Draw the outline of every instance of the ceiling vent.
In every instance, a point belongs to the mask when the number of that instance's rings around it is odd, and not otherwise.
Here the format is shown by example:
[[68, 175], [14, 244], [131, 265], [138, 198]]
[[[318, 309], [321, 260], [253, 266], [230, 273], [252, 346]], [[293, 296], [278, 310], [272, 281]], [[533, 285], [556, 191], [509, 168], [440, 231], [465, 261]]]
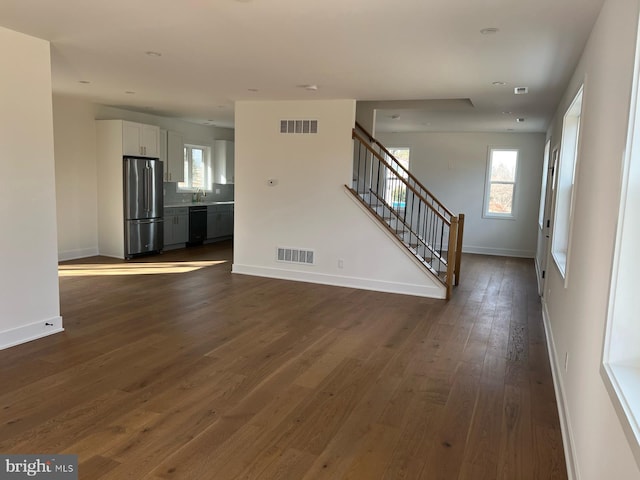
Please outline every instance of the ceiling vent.
[[280, 120], [280, 133], [285, 134], [318, 134], [318, 120]]
[[313, 265], [315, 264], [315, 254], [314, 250], [308, 249], [284, 247], [277, 247], [276, 258], [277, 262]]
[[514, 93], [517, 95], [527, 94], [528, 92], [528, 87], [515, 87], [514, 89]]

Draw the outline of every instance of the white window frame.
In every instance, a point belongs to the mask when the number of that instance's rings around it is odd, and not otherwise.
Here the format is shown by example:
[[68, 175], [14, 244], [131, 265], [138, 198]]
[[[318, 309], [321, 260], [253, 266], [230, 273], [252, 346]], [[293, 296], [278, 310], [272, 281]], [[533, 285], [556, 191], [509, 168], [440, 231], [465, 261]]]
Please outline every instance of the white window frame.
[[[488, 150], [484, 200], [483, 205], [483, 218], [494, 219], [516, 220], [516, 216], [518, 183], [519, 174], [520, 152], [518, 148], [496, 147], [489, 147]], [[514, 178], [514, 182], [500, 181], [491, 181], [491, 177], [493, 153], [497, 151], [516, 151], [516, 165]], [[513, 185], [512, 202], [511, 213], [499, 213], [489, 212], [491, 187], [492, 184], [506, 184]]]
[[578, 90], [564, 116], [560, 149], [554, 205], [554, 217], [551, 244], [551, 255], [567, 287], [574, 213], [576, 190], [576, 181], [580, 155], [581, 137], [580, 133], [584, 106], [584, 83]]
[[550, 158], [551, 151], [550, 153], [551, 138], [549, 138], [545, 144], [542, 175], [541, 188], [538, 221], [539, 227], [542, 231], [544, 227], [544, 217], [546, 205], [546, 197], [548, 181], [548, 174]]
[[614, 257], [613, 263], [601, 373], [606, 387], [637, 463], [640, 467], [640, 347], [640, 324], [637, 313], [640, 308], [640, 300], [637, 294], [637, 273], [640, 266], [640, 252], [637, 247], [640, 237], [640, 219], [637, 215], [637, 205], [640, 200], [640, 100], [639, 90], [640, 78], [640, 30], [636, 45], [636, 53], [626, 146], [624, 157], [622, 181]]
[[[205, 144], [185, 143], [184, 146], [185, 156], [184, 160], [185, 178], [184, 182], [177, 182], [177, 192], [186, 193], [191, 193], [199, 191], [211, 192], [213, 187], [213, 177], [211, 153], [212, 149], [210, 145]], [[192, 166], [191, 161], [191, 151], [194, 149], [203, 149], [205, 176], [205, 188], [193, 187], [190, 184]], [[187, 186], [181, 186], [181, 184], [187, 183]]]

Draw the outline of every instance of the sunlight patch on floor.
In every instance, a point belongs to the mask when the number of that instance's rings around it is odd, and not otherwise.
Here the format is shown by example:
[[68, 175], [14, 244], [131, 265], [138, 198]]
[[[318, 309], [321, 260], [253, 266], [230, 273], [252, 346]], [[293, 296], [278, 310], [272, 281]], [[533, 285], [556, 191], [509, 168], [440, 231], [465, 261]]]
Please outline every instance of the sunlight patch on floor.
[[220, 261], [169, 262], [151, 263], [133, 263], [111, 264], [86, 264], [58, 265], [59, 277], [97, 276], [118, 275], [137, 275], [160, 274], [172, 274], [187, 273], [207, 267], [226, 263], [225, 259]]

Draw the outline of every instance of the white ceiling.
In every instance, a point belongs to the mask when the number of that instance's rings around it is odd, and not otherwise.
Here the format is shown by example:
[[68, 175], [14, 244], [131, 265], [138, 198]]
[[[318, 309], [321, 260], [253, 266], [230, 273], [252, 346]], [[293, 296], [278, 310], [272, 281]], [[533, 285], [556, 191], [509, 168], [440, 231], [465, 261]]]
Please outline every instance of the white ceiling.
[[[305, 99], [354, 98], [361, 101], [421, 100], [417, 103], [379, 103], [379, 129], [393, 131], [439, 130], [478, 131], [544, 131], [579, 56], [604, 0], [320, 0], [23, 0], [0, 1], [0, 25], [51, 41], [54, 92], [84, 97], [99, 103], [221, 126], [232, 126], [234, 101], [244, 99]], [[529, 86], [529, 95], [517, 96], [512, 93], [515, 86]], [[481, 28], [498, 27], [498, 34], [481, 35]], [[298, 86], [317, 83], [318, 91], [308, 91]], [[146, 51], [162, 52], [160, 57], [145, 55]], [[515, 117], [525, 117], [525, 123], [516, 124]], [[451, 111], [442, 100], [453, 100]], [[506, 82], [506, 86], [493, 86], [494, 81]], [[390, 115], [401, 115], [393, 122]]]

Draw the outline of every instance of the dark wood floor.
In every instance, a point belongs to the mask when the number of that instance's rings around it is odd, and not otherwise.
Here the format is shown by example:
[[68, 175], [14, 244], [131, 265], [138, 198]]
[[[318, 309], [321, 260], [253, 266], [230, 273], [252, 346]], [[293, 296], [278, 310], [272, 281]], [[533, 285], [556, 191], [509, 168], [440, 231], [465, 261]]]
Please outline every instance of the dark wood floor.
[[430, 479], [566, 479], [565, 466], [551, 374], [547, 357], [532, 260], [465, 255], [462, 280], [450, 302], [230, 274], [231, 254], [230, 243], [176, 251], [130, 264], [98, 257], [62, 264], [60, 283], [65, 332], [0, 352], [0, 453], [78, 453], [81, 479]]

